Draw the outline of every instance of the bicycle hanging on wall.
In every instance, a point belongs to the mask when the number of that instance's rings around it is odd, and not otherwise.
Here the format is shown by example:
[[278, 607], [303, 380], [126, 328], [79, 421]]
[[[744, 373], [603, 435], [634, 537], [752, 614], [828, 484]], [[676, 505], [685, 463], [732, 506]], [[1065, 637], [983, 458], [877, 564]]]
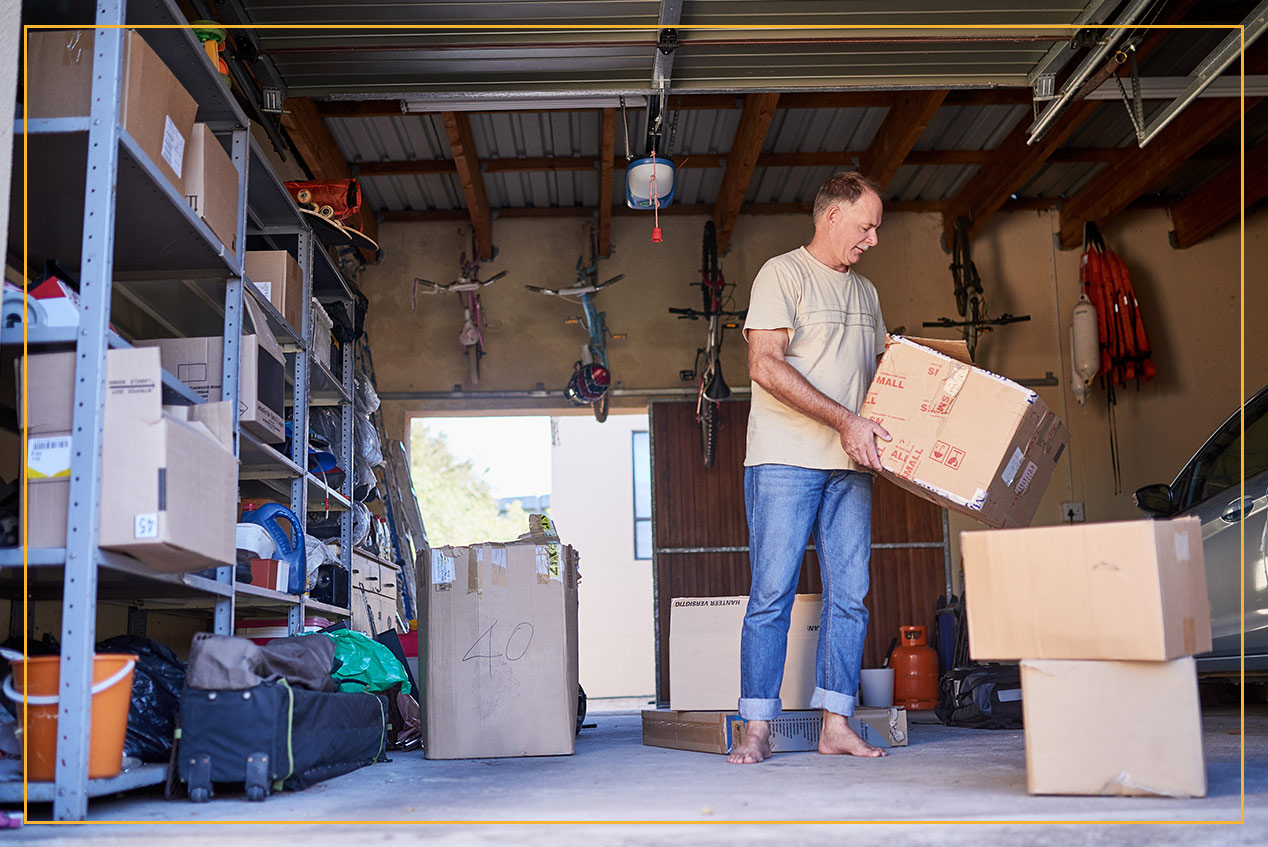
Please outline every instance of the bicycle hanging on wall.
[[725, 330], [738, 328], [748, 310], [737, 311], [726, 309], [734, 302], [729, 293], [735, 286], [726, 282], [719, 266], [715, 226], [712, 220], [705, 223], [702, 247], [701, 281], [691, 285], [700, 285], [702, 292], [703, 310], [670, 308], [668, 312], [690, 320], [705, 319], [708, 323], [707, 347], [697, 350], [693, 369], [680, 371], [680, 375], [685, 381], [698, 378], [697, 419], [700, 426], [702, 456], [705, 469], [710, 468], [715, 462], [719, 422], [718, 404], [730, 397], [731, 391], [723, 377], [720, 354]]
[[424, 294], [457, 293], [463, 307], [463, 323], [458, 337], [468, 360], [468, 381], [473, 385], [479, 385], [481, 361], [487, 354], [484, 333], [487, 323], [483, 310], [479, 290], [508, 275], [509, 271], [502, 271], [487, 280], [479, 280], [480, 260], [476, 246], [475, 233], [472, 229], [472, 244], [470, 261], [464, 251], [460, 256], [460, 274], [458, 279], [446, 284], [435, 283], [421, 278], [414, 278], [411, 307], [416, 310], [418, 293], [421, 287]]
[[1014, 315], [1006, 313], [997, 318], [990, 318], [980, 276], [971, 258], [968, 231], [968, 220], [964, 217], [958, 217], [954, 225], [952, 243], [952, 262], [950, 266], [953, 276], [954, 292], [958, 314], [967, 320], [955, 321], [946, 317], [921, 323], [924, 328], [960, 328], [966, 343], [970, 359], [975, 359], [976, 349], [980, 336], [991, 331], [997, 326], [1030, 320], [1030, 315]]
[[581, 358], [575, 365], [566, 395], [575, 405], [590, 405], [598, 422], [603, 423], [608, 416], [611, 380], [607, 346], [608, 337], [622, 339], [626, 336], [613, 334], [606, 326], [605, 313], [597, 310], [594, 298], [596, 293], [622, 280], [625, 274], [620, 274], [603, 282], [598, 282], [599, 235], [597, 226], [591, 222], [588, 226], [589, 246], [589, 262], [579, 256], [576, 267], [576, 285], [562, 289], [552, 289], [530, 285], [525, 286], [528, 290], [545, 295], [556, 296], [578, 303], [583, 307], [583, 316], [568, 318], [567, 323], [582, 323], [589, 334], [588, 343], [582, 347]]

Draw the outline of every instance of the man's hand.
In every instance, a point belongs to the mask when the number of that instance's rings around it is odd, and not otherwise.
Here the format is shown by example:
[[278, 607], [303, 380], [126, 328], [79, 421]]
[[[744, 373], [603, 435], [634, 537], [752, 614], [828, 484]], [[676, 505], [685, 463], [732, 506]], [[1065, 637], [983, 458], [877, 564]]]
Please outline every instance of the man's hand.
[[845, 423], [838, 428], [842, 447], [852, 460], [862, 466], [878, 472], [883, 470], [877, 448], [876, 439], [878, 437], [886, 441], [893, 440], [886, 429], [879, 424], [865, 417], [849, 414]]

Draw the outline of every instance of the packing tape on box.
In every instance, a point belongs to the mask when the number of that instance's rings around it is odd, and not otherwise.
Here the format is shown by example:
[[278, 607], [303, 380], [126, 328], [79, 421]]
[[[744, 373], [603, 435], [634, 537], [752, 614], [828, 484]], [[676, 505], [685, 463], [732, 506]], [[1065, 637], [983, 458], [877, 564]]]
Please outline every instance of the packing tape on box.
[[481, 593], [481, 568], [484, 558], [484, 548], [482, 544], [469, 548], [468, 555], [468, 580], [467, 593]]
[[560, 544], [537, 545], [536, 549], [536, 574], [538, 584], [547, 584], [551, 581], [562, 581], [561, 557]]
[[453, 557], [445, 554], [442, 550], [433, 549], [431, 553], [432, 559], [432, 577], [431, 581], [437, 591], [449, 591], [455, 578], [455, 570]]
[[506, 587], [507, 583], [507, 551], [505, 547], [495, 546], [491, 548], [491, 561], [492, 581], [495, 587]]

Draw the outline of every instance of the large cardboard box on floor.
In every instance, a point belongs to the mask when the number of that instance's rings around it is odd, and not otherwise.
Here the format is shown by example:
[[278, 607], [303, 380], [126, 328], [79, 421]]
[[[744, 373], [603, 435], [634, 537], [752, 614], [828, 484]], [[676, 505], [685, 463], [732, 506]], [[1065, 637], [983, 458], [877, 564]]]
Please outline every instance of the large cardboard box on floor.
[[1033, 391], [1004, 378], [972, 366], [965, 343], [891, 336], [859, 414], [883, 425], [893, 438], [891, 442], [877, 441], [885, 477], [910, 492], [995, 527], [1029, 525], [1068, 441], [1068, 429]]
[[424, 748], [430, 760], [571, 754], [574, 750], [578, 696], [577, 587], [578, 556], [572, 548], [557, 541], [540, 544], [530, 538], [518, 542], [432, 549], [425, 585], [419, 586], [427, 605], [426, 657], [420, 656], [420, 671], [425, 677]]
[[1021, 663], [1028, 792], [1034, 794], [1205, 796], [1206, 790], [1199, 697], [1195, 661], [1190, 657], [1165, 662], [1069, 661], [1026, 660]]
[[290, 253], [284, 250], [268, 251], [246, 251], [244, 261], [246, 277], [259, 289], [291, 326], [297, 337], [301, 331], [303, 292], [302, 270]]
[[[124, 33], [121, 93], [120, 124], [181, 195], [185, 194], [184, 159], [195, 121], [197, 103], [138, 32], [130, 30]], [[77, 117], [90, 115], [94, 35], [93, 29], [33, 31], [28, 36], [27, 106], [29, 118]]]
[[[285, 355], [265, 323], [258, 306], [247, 298], [243, 298], [247, 313], [252, 317], [255, 331], [242, 334], [239, 349], [239, 419], [242, 427], [268, 443], [282, 443], [285, 439], [284, 397], [285, 385]], [[223, 366], [224, 336], [137, 341], [137, 346], [151, 346], [160, 349], [163, 367], [205, 399], [219, 399], [223, 388], [224, 370]]]
[[1172, 520], [1145, 520], [961, 533], [961, 540], [971, 658], [980, 661], [1031, 659], [1118, 660], [1162, 661], [1209, 651], [1212, 647], [1210, 613], [1199, 518], [1189, 517]]
[[[704, 598], [675, 598], [672, 602], [670, 622], [670, 707], [678, 711], [728, 711], [737, 708], [740, 691], [740, 651], [741, 629], [748, 602], [748, 597], [708, 597]], [[820, 595], [797, 595], [792, 607], [787, 646], [787, 654], [780, 696], [784, 710], [809, 709], [815, 686], [815, 659], [822, 604]]]
[[[111, 350], [107, 358], [107, 384], [103, 430], [99, 546], [128, 553], [164, 572], [187, 572], [234, 562], [237, 460], [232, 451], [231, 405], [224, 403], [163, 407], [159, 351], [151, 349]], [[69, 436], [72, 426], [74, 353], [58, 353], [30, 356], [27, 367], [30, 384], [39, 388], [29, 392], [30, 446], [28, 452], [29, 485], [30, 531], [25, 541], [32, 547], [65, 546], [71, 453]]]
[[[642, 714], [643, 745], [722, 754], [727, 754], [742, 740], [745, 722], [735, 711], [700, 711], [644, 710]], [[907, 718], [905, 709], [894, 707], [885, 709], [860, 708], [848, 720], [850, 727], [867, 743], [882, 749], [907, 745]], [[772, 753], [810, 751], [817, 750], [822, 726], [822, 710], [785, 712], [770, 722]]]
[[191, 207], [205, 222], [229, 252], [236, 252], [237, 214], [239, 206], [238, 187], [238, 172], [229, 155], [206, 124], [195, 123], [185, 158], [185, 196]]

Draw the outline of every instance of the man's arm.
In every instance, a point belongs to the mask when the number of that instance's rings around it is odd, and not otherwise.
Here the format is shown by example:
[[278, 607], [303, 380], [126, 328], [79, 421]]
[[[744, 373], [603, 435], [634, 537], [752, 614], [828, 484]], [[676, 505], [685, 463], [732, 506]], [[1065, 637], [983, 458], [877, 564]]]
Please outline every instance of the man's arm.
[[748, 363], [751, 378], [781, 402], [801, 413], [838, 431], [843, 449], [858, 464], [877, 471], [882, 470], [875, 440], [878, 436], [887, 441], [891, 440], [887, 430], [873, 421], [856, 415], [818, 390], [785, 360], [788, 338], [785, 329], [763, 330], [751, 329], [746, 333], [749, 346]]

